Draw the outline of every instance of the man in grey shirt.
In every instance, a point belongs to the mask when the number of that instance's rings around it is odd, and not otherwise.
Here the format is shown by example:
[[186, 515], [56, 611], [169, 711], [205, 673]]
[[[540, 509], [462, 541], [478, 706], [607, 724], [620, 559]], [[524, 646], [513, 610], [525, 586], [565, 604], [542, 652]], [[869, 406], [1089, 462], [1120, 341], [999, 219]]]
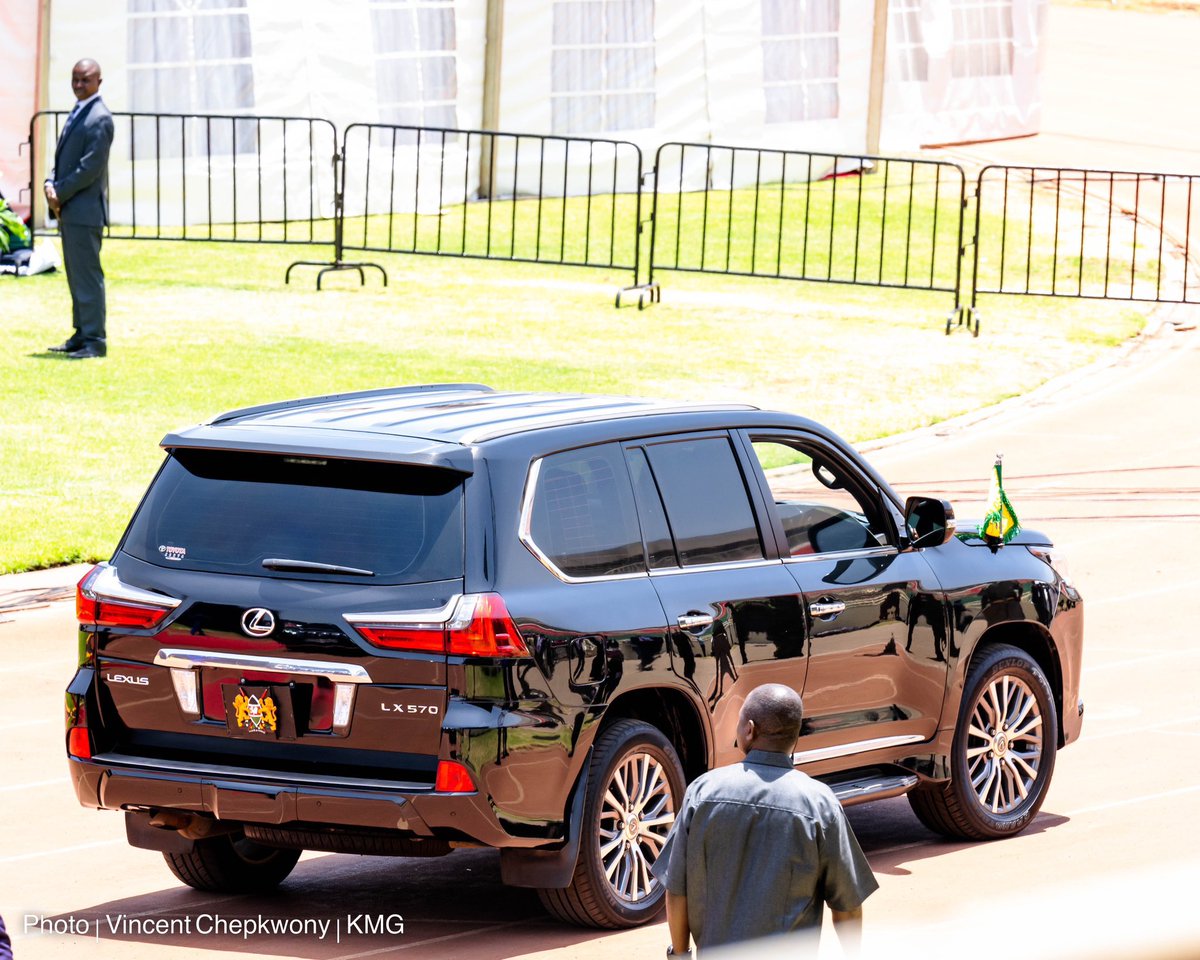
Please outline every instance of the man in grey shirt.
[[752, 690], [741, 711], [736, 735], [746, 760], [705, 773], [689, 786], [667, 842], [651, 870], [666, 886], [667, 913], [672, 943], [667, 955], [685, 956], [692, 938], [701, 949], [778, 934], [820, 929], [824, 904], [828, 903], [843, 946], [856, 948], [861, 937], [862, 903], [879, 886], [832, 790], [794, 768], [791, 755], [799, 735], [803, 708], [800, 696], [786, 685], [768, 684]]

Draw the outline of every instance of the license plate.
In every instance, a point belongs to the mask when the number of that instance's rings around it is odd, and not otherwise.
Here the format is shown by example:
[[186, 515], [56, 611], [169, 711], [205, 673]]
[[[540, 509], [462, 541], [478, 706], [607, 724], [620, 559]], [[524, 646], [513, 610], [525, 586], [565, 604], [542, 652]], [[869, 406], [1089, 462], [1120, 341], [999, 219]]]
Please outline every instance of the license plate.
[[233, 735], [249, 739], [295, 739], [295, 731], [290, 692], [287, 686], [274, 685], [226, 684], [223, 691], [228, 732]]

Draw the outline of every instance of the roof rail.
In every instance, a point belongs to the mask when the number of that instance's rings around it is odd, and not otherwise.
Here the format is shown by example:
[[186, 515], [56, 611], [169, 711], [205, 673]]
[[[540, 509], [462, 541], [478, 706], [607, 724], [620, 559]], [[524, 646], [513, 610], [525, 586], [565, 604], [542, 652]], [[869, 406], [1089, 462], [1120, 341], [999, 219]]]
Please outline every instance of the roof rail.
[[443, 383], [437, 384], [391, 387], [274, 402], [227, 411], [207, 422], [211, 424], [218, 424], [241, 418], [287, 409], [338, 401], [426, 392], [467, 391], [493, 393], [494, 389], [486, 385], [475, 383]]

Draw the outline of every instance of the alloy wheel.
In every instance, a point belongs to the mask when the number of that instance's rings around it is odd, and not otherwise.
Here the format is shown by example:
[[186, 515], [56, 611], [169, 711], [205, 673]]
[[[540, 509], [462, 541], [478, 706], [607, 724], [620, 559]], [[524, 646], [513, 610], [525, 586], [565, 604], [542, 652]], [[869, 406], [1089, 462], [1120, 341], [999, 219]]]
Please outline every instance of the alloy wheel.
[[652, 894], [660, 884], [649, 870], [660, 853], [675, 819], [675, 808], [666, 769], [658, 759], [645, 751], [628, 754], [613, 770], [600, 805], [598, 825], [600, 852], [604, 873], [613, 893], [623, 901], [634, 904]]
[[969, 721], [966, 759], [972, 787], [979, 803], [993, 814], [1005, 814], [1016, 810], [1030, 795], [1038, 777], [1043, 755], [1043, 717], [1033, 689], [1021, 678], [1008, 674], [1000, 674], [983, 688], [972, 710]]

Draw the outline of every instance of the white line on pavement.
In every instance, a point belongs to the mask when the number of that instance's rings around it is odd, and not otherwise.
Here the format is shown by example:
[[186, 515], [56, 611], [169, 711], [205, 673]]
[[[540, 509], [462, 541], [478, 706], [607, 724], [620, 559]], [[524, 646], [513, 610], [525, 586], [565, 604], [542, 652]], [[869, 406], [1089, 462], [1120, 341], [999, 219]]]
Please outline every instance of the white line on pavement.
[[1083, 668], [1085, 674], [1108, 669], [1138, 665], [1165, 660], [1178, 660], [1183, 657], [1200, 655], [1200, 649], [1189, 649], [1159, 653], [1096, 664]]
[[5, 792], [10, 792], [52, 785], [63, 785], [69, 782], [66, 777], [59, 777], [53, 779], [0, 786], [0, 793]]
[[1079, 743], [1088, 744], [1100, 740], [1123, 736], [1134, 735], [1155, 731], [1169, 732], [1164, 728], [1192, 723], [1200, 722], [1200, 715], [1186, 717], [1172, 720], [1164, 720], [1093, 735], [1085, 734], [1080, 738]]
[[1085, 601], [1085, 606], [1089, 609], [1112, 603], [1122, 603], [1147, 597], [1176, 592], [1195, 587], [1193, 582], [1182, 582], [1174, 584], [1168, 584], [1157, 587], [1121, 595], [1108, 595]]
[[1100, 804], [1067, 812], [1064, 816], [1073, 817], [1113, 809], [1125, 806], [1143, 803], [1196, 792], [1200, 791], [1200, 784], [1193, 785], [1162, 792], [1114, 801], [1106, 804]]
[[79, 851], [89, 849], [126, 843], [125, 839], [113, 840], [99, 841], [24, 854], [0, 857], [0, 864], [17, 862]]
[[[73, 657], [63, 657], [59, 659], [38, 661], [33, 663], [23, 662], [9, 666], [0, 666], [0, 673], [31, 672], [46, 667], [57, 667], [67, 669], [77, 668]], [[64, 684], [69, 681], [70, 677], [66, 676]]]
[[35, 726], [43, 726], [62, 722], [57, 719], [52, 719], [47, 718], [43, 719], [29, 720], [0, 724], [0, 730], [7, 730]]

